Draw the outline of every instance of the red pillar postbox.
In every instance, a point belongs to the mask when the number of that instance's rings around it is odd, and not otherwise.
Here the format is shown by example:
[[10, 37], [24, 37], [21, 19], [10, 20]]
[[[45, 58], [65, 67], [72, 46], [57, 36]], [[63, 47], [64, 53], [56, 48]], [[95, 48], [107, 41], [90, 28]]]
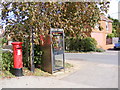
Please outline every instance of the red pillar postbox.
[[23, 65], [22, 58], [22, 42], [13, 42], [12, 45], [13, 45], [13, 49], [14, 61], [14, 75], [17, 76], [23, 76], [22, 69]]

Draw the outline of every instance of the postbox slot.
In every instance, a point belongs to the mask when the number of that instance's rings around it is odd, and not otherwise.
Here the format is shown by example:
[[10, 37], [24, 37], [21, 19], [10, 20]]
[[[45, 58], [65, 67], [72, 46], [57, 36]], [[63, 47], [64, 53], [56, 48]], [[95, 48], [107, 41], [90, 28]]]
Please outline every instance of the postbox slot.
[[21, 49], [21, 47], [16, 48], [19, 49]]
[[22, 49], [22, 47], [21, 46], [17, 46], [16, 49]]

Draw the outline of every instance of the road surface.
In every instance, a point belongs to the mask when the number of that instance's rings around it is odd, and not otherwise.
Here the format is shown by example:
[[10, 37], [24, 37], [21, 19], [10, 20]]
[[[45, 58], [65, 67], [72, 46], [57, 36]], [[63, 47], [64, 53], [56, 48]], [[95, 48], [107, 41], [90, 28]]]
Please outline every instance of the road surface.
[[109, 51], [111, 50], [105, 52], [99, 53], [66, 53], [65, 55], [65, 59], [68, 60], [80, 60], [93, 62], [97, 62], [107, 64], [111, 64], [118, 65], [118, 56], [120, 56], [120, 51], [118, 54], [118, 51]]

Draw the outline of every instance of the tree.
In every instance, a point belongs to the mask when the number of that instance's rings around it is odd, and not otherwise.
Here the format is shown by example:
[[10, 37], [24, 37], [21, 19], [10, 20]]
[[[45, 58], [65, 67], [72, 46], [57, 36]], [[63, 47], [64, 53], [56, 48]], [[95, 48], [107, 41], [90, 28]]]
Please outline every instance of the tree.
[[[31, 26], [34, 30], [37, 38], [39, 37], [39, 34], [43, 34], [50, 31], [46, 31], [48, 30], [52, 27], [57, 28], [64, 28], [66, 35], [72, 35], [74, 36], [80, 34], [85, 31], [90, 32], [93, 27], [94, 29], [95, 24], [99, 21], [101, 13], [104, 11], [105, 11], [106, 13], [109, 2], [100, 2], [102, 3], [94, 2], [67, 2], [63, 3], [57, 2], [56, 3], [52, 2], [53, 3], [45, 2], [46, 3], [40, 2], [30, 2], [25, 3], [19, 2], [21, 3], [12, 2], [14, 3], [4, 3], [2, 4], [4, 8], [3, 10], [2, 8], [2, 19], [6, 20], [6, 24], [7, 24], [9, 30], [6, 29], [12, 37], [14, 37], [15, 40], [20, 39], [21, 41], [25, 38], [21, 38], [25, 36], [25, 35], [29, 35], [30, 32], [29, 31], [31, 28]], [[19, 34], [18, 32], [16, 33], [15, 31], [19, 31]], [[14, 33], [12, 34], [10, 34], [10, 33]], [[35, 41], [38, 42], [37, 40]]]
[[120, 21], [117, 19], [112, 18], [112, 17], [109, 16], [107, 17], [113, 21], [112, 24], [112, 33], [114, 36], [115, 37], [120, 37]]
[[[30, 44], [32, 41], [32, 31], [34, 35], [34, 43], [36, 44], [40, 44], [40, 38], [39, 40], [40, 34], [45, 35], [49, 34], [50, 28], [63, 28], [65, 31], [66, 36], [72, 36], [76, 37], [80, 35], [84, 37], [86, 32], [90, 33], [92, 29], [99, 20], [100, 18], [101, 13], [106, 12], [107, 12], [107, 10], [109, 2], [67, 2], [25, 2], [5, 2], [3, 3], [2, 4], [3, 7], [2, 12], [2, 21], [3, 19], [6, 23], [6, 36], [10, 35], [9, 36], [14, 40], [12, 41], [22, 41], [22, 42], [26, 41], [25, 45], [27, 49], [29, 44], [31, 45], [31, 51], [29, 52], [32, 52], [32, 44]], [[32, 56], [33, 52], [29, 55]]]

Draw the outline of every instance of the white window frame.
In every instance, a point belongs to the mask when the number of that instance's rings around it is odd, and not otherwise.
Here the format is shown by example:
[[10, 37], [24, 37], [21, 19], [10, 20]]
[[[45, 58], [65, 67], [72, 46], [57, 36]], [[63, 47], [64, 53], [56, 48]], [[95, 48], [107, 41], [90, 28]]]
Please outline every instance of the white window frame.
[[98, 22], [97, 24], [96, 22], [95, 29], [99, 30], [99, 28], [100, 24]]
[[108, 32], [109, 28], [109, 22], [106, 21], [106, 29]]

